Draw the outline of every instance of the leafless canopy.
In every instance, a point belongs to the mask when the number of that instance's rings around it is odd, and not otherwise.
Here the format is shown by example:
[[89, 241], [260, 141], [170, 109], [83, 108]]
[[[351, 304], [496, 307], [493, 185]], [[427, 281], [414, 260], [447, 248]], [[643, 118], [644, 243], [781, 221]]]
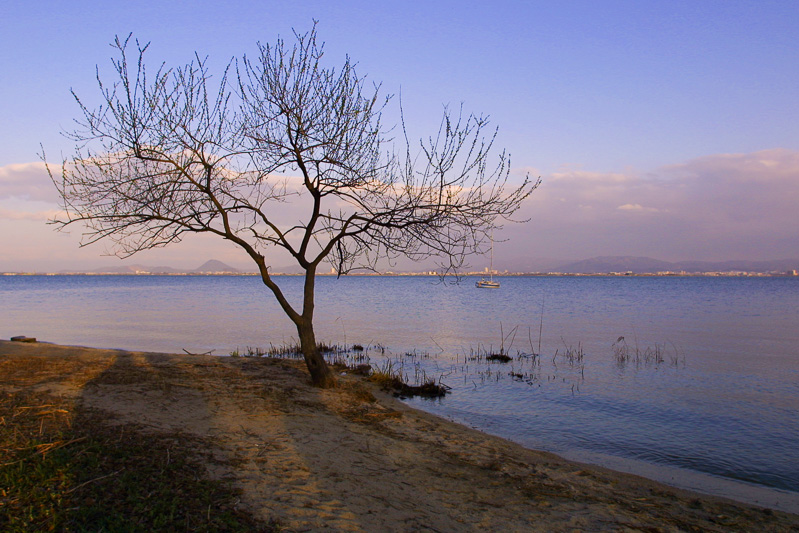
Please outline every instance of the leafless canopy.
[[[467, 255], [481, 251], [496, 221], [510, 217], [539, 182], [528, 179], [516, 186], [508, 185], [509, 161], [504, 151], [489, 159], [496, 133], [485, 118], [446, 110], [436, 134], [416, 144], [409, 141], [403, 124], [395, 131], [399, 140], [380, 122], [390, 98], [380, 96], [381, 86], [367, 83], [347, 58], [338, 70], [322, 66], [323, 46], [317, 43], [315, 27], [289, 45], [280, 39], [273, 45], [259, 45], [257, 56], [231, 60], [219, 78], [211, 78], [206, 60], [197, 56], [183, 67], [170, 68], [163, 64], [151, 73], [144, 62], [148, 46], [129, 38], [115, 40], [114, 81], [109, 87], [97, 74], [103, 104], [95, 109], [75, 95], [83, 115], [76, 130], [69, 133], [77, 148], [53, 179], [63, 199], [66, 217], [55, 222], [63, 227], [79, 221], [86, 227], [83, 245], [110, 238], [121, 256], [179, 241], [185, 232], [213, 233], [242, 247], [256, 262], [263, 278], [294, 322], [313, 319], [313, 276], [322, 260], [330, 262], [341, 275], [358, 268], [375, 269], [378, 259], [437, 257], [443, 270], [457, 269]], [[270, 246], [283, 247], [307, 273], [304, 308], [297, 312], [287, 303], [271, 277], [265, 254]], [[290, 223], [275, 216], [275, 207], [286, 201], [297, 206]]]
[[[200, 57], [180, 68], [162, 66], [149, 76], [143, 60], [147, 47], [137, 44], [135, 63], [129, 60], [131, 38], [114, 42], [120, 56], [113, 63], [117, 80], [108, 88], [98, 76], [104, 104], [93, 110], [76, 97], [83, 113], [80, 129], [70, 134], [80, 147], [55, 181], [64, 200], [69, 218], [58, 223], [85, 222], [88, 226], [85, 243], [111, 237], [122, 256], [174, 242], [185, 232], [211, 232], [238, 243], [256, 257], [269, 245], [284, 247], [304, 269], [328, 259], [344, 274], [355, 268], [372, 268], [379, 257], [405, 255], [418, 260], [434, 255], [445, 260], [445, 266], [456, 267], [466, 254], [478, 251], [497, 218], [509, 217], [536, 185], [528, 181], [510, 190], [507, 186], [508, 158], [501, 152], [489, 168], [489, 155], [495, 132], [485, 139], [486, 118], [445, 112], [438, 133], [414, 147], [405, 138], [400, 155], [382, 127], [380, 115], [389, 98], [380, 100], [379, 88], [365, 84], [348, 59], [338, 71], [321, 66], [322, 51], [312, 30], [289, 49], [283, 41], [259, 47], [259, 56], [232, 62], [215, 84]], [[270, 214], [271, 205], [305, 196], [308, 211], [302, 224], [282, 227]], [[299, 188], [281, 177], [288, 173], [302, 176]]]

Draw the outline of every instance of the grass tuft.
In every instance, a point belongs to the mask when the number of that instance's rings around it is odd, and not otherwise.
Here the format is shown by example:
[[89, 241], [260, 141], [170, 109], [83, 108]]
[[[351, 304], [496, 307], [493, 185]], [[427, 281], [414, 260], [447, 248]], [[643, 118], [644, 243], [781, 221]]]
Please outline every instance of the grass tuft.
[[673, 353], [670, 352], [665, 344], [657, 344], [640, 349], [636, 338], [634, 346], [630, 346], [626, 341], [625, 336], [621, 336], [612, 344], [613, 356], [616, 363], [620, 366], [625, 366], [629, 364], [634, 364], [637, 366], [644, 365], [648, 366], [653, 365], [657, 367], [665, 362], [668, 355], [671, 366], [677, 367], [681, 365], [685, 367], [685, 356], [677, 347], [672, 344]]
[[382, 367], [373, 370], [367, 379], [372, 382], [378, 384], [382, 389], [394, 392], [396, 396], [407, 397], [411, 397], [418, 396], [428, 398], [438, 398], [443, 397], [450, 391], [450, 387], [425, 376], [423, 376], [418, 385], [410, 385], [403, 379], [402, 372], [396, 368], [391, 360], [387, 360]]
[[74, 400], [42, 395], [2, 392], [0, 396], [0, 531], [144, 531], [148, 530], [221, 531], [276, 531], [276, 524], [261, 524], [244, 511], [236, 508], [238, 493], [228, 483], [203, 477], [202, 456], [209, 447], [200, 438], [182, 434], [162, 434], [147, 432], [135, 425], [110, 426], [102, 413], [81, 411]]

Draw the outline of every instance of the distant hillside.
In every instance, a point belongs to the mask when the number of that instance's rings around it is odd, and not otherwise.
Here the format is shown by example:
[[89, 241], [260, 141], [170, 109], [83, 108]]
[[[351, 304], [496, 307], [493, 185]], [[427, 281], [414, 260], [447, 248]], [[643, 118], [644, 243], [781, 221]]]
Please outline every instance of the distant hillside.
[[601, 273], [618, 272], [653, 273], [670, 271], [675, 272], [686, 272], [690, 273], [711, 272], [745, 271], [750, 272], [782, 272], [790, 270], [799, 269], [799, 259], [791, 259], [760, 261], [723, 261], [719, 262], [697, 261], [670, 262], [644, 257], [619, 256], [603, 256], [565, 264], [558, 267], [553, 271], [568, 273]]
[[83, 271], [85, 273], [98, 274], [211, 274], [228, 273], [235, 274], [242, 273], [242, 271], [217, 260], [209, 260], [196, 269], [190, 270], [182, 270], [167, 266], [127, 265], [112, 267], [103, 267], [95, 269]]
[[[506, 257], [501, 261], [501, 265], [495, 262], [495, 267], [501, 270], [506, 270], [514, 272], [524, 272], [528, 273], [539, 272], [555, 272], [560, 265], [566, 264], [572, 262], [566, 259], [544, 258], [532, 258], [518, 255], [516, 256]], [[472, 266], [478, 266], [487, 265], [484, 261], [481, 263], [476, 260], [472, 260]]]
[[554, 271], [566, 273], [594, 273], [623, 272], [632, 271], [638, 273], [647, 273], [673, 270], [673, 264], [668, 262], [645, 257], [617, 256], [604, 256], [573, 262], [557, 267]]
[[87, 273], [120, 274], [152, 273], [153, 274], [166, 274], [179, 273], [180, 271], [171, 267], [165, 266], [126, 265], [125, 266], [113, 267], [104, 267], [86, 271]]
[[[517, 272], [557, 272], [571, 274], [598, 274], [616, 272], [630, 272], [638, 274], [645, 274], [663, 272], [680, 272], [693, 273], [743, 271], [748, 272], [784, 272], [799, 269], [799, 259], [790, 259], [759, 261], [734, 260], [717, 262], [695, 261], [668, 262], [647, 257], [627, 256], [603, 256], [559, 264], [551, 259], [515, 259], [508, 262], [514, 263], [510, 270]], [[217, 260], [209, 260], [194, 270], [183, 270], [165, 266], [129, 265], [100, 268], [78, 272], [94, 274], [240, 274], [251, 271], [243, 271]], [[270, 268], [270, 272], [278, 274], [295, 274], [304, 272], [297, 265], [287, 265], [283, 267]]]
[[190, 273], [241, 273], [241, 270], [237, 269], [217, 260], [209, 260], [199, 267]]
[[719, 262], [688, 261], [675, 263], [682, 270], [689, 272], [724, 271], [738, 271], [761, 272], [799, 270], [799, 259], [783, 259], [781, 260], [757, 261], [734, 260]]

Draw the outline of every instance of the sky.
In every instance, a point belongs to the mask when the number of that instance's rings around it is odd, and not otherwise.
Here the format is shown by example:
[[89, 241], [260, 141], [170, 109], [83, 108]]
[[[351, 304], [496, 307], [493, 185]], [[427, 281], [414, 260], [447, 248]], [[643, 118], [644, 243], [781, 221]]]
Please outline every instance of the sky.
[[[91, 104], [98, 102], [95, 71], [108, 74], [114, 36], [130, 34], [150, 44], [150, 61], [181, 65], [198, 53], [218, 73], [232, 57], [255, 53], [256, 45], [308, 30], [316, 19], [329, 66], [338, 66], [348, 54], [359, 71], [401, 101], [409, 129], [418, 136], [434, 133], [445, 105], [489, 116], [499, 132], [496, 144], [511, 153], [512, 181], [541, 176], [542, 184], [515, 217], [527, 222], [507, 225], [496, 235], [495, 267], [503, 269], [543, 260], [568, 260], [613, 255], [647, 256], [666, 261], [799, 258], [799, 7], [796, 1], [677, 0], [627, 1], [442, 1], [169, 2], [9, 1], [0, 6], [0, 250], [0, 271], [51, 271], [136, 263], [194, 268], [211, 257], [247, 269], [249, 258], [229, 244], [206, 237], [189, 238], [171, 247], [143, 252], [123, 261], [109, 256], [103, 243], [79, 249], [80, 230], [60, 234], [45, 222], [59, 211], [58, 198], [39, 157], [42, 147], [51, 161], [70, 155], [75, 148], [61, 133], [70, 129], [79, 112], [69, 89]], [[477, 257], [470, 264], [481, 268], [488, 258]]]

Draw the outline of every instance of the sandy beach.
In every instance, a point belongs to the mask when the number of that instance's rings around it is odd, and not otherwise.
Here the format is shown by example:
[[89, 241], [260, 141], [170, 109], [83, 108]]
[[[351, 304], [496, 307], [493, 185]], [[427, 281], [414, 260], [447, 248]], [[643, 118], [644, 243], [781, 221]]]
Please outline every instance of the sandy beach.
[[[549, 453], [538, 452], [410, 408], [358, 375], [340, 374], [338, 388], [325, 390], [312, 388], [302, 362], [277, 359], [146, 353], [0, 341], [0, 380], [4, 394], [56, 398], [101, 424], [132, 428], [147, 435], [184, 435], [201, 444], [203, 463], [198, 476], [227, 481], [237, 490], [236, 510], [278, 531], [799, 531], [799, 516], [683, 491], [634, 476], [567, 461]], [[0, 430], [10, 431], [10, 421], [4, 419]]]

